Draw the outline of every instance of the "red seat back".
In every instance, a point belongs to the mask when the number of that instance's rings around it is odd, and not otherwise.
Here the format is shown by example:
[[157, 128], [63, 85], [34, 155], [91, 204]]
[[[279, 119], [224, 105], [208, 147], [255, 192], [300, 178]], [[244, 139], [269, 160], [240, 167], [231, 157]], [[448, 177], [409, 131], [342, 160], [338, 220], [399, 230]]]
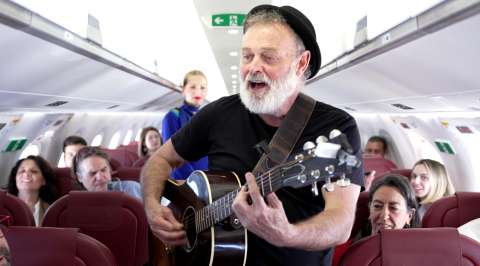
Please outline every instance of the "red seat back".
[[480, 265], [480, 243], [458, 233], [458, 230], [453, 228], [445, 228], [427, 229], [424, 228], [420, 229], [381, 230], [380, 233], [366, 238], [356, 243], [349, 248], [342, 257], [338, 265], [355, 265], [359, 266], [374, 265], [436, 265]]
[[148, 155], [146, 156], [141, 158], [136, 161], [135, 162], [133, 165], [133, 167], [143, 167], [150, 157], [150, 155]]
[[390, 171], [383, 173], [379, 175], [375, 174], [375, 176], [373, 180], [372, 181], [372, 185], [379, 180], [384, 177], [391, 174], [399, 174], [404, 176], [408, 179], [410, 179], [411, 175], [412, 169], [391, 169]]
[[455, 195], [445, 197], [431, 204], [427, 210], [422, 220], [422, 227], [426, 228], [447, 227], [453, 227], [457, 228], [475, 219], [480, 218], [480, 208], [478, 204], [480, 201], [480, 193], [476, 192], [456, 192]]
[[363, 158], [364, 166], [364, 170], [365, 172], [372, 171], [376, 171], [376, 175], [381, 175], [391, 170], [392, 169], [396, 169], [397, 167], [394, 163], [389, 160], [379, 156], [364, 156]]
[[357, 202], [357, 206], [355, 218], [350, 237], [349, 239], [351, 239], [355, 237], [360, 231], [366, 219], [367, 220], [369, 216], [368, 199], [369, 201], [369, 191], [364, 191], [359, 194], [359, 197]]
[[94, 238], [102, 243], [111, 250], [120, 265], [140, 266], [148, 261], [147, 235], [148, 225], [142, 201], [137, 198], [124, 193], [120, 191], [105, 191], [101, 192], [93, 191], [72, 191], [70, 194], [58, 200], [50, 207], [45, 216], [42, 226], [47, 227], [78, 228], [85, 234]]
[[121, 145], [117, 148], [124, 148], [132, 152], [133, 152], [138, 155], [138, 142], [136, 141], [131, 142], [130, 144], [126, 145]]
[[133, 163], [137, 160], [139, 159], [138, 155], [135, 153], [128, 150], [124, 148], [119, 148], [115, 149], [103, 149], [101, 150], [109, 154], [111, 158], [116, 160], [124, 167], [132, 167]]
[[55, 173], [56, 178], [55, 183], [58, 192], [57, 197], [55, 200], [62, 197], [66, 195], [71, 191], [79, 190], [79, 189], [71, 175], [71, 170], [70, 168], [66, 168], [52, 167]]
[[10, 216], [12, 226], [31, 226], [35, 227], [35, 221], [32, 212], [26, 203], [15, 196], [8, 193], [4, 190], [0, 190], [0, 215]]
[[10, 227], [10, 231], [6, 238], [12, 254], [12, 265], [35, 265], [39, 266], [46, 265], [78, 266], [82, 265], [89, 266], [114, 266], [118, 265], [112, 253], [103, 244], [92, 238], [78, 232], [77, 228], [51, 228], [19, 227]]
[[117, 171], [116, 172], [112, 174], [112, 179], [113, 177], [117, 177], [121, 180], [124, 181], [129, 180], [133, 181], [140, 182], [140, 180], [141, 168], [133, 167], [129, 168], [124, 167], [117, 169]]

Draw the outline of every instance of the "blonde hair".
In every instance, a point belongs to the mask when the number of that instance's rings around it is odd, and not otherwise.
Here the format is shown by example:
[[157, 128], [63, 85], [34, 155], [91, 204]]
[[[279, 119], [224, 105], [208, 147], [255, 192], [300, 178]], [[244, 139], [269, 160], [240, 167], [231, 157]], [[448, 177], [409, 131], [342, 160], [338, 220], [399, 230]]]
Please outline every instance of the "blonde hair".
[[183, 87], [186, 86], [187, 82], [188, 82], [188, 78], [190, 77], [199, 75], [204, 77], [206, 80], [208, 84], [208, 81], [206, 76], [202, 71], [198, 70], [191, 70], [193, 71], [188, 72], [185, 76], [183, 80], [183, 84], [182, 85]]
[[427, 195], [424, 200], [419, 203], [421, 204], [427, 204], [432, 203], [445, 196], [454, 195], [455, 191], [452, 184], [444, 165], [435, 160], [427, 159], [421, 159], [413, 166], [422, 165], [426, 167], [429, 177], [430, 185], [430, 189]]

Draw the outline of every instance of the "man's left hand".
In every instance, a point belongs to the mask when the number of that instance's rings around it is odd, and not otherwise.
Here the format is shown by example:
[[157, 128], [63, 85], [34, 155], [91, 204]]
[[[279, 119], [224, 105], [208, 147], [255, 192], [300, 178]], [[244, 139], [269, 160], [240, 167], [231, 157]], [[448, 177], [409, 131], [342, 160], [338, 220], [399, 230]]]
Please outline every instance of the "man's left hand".
[[[254, 176], [250, 172], [245, 175], [249, 189], [247, 191], [246, 186], [242, 187], [241, 191], [236, 197], [232, 205], [232, 208], [244, 227], [267, 241], [273, 245], [278, 246], [286, 246], [289, 240], [293, 237], [295, 230], [294, 225], [289, 223], [284, 210], [282, 202], [278, 198], [274, 192], [265, 197], [268, 202], [267, 205], [261, 194]], [[251, 198], [252, 203], [251, 205], [246, 201]]]

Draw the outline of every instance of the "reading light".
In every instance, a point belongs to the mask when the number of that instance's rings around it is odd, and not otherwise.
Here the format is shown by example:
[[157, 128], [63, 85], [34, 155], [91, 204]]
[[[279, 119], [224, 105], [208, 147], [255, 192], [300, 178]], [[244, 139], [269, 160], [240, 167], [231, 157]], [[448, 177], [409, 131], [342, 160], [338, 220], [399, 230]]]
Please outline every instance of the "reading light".
[[235, 89], [238, 87], [235, 85], [233, 85], [232, 88]]
[[231, 66], [232, 71], [233, 70], [237, 70], [239, 68], [236, 66]]
[[230, 52], [230, 55], [233, 56], [237, 56], [238, 54], [238, 52]]
[[232, 78], [237, 78], [237, 75], [234, 74], [233, 76], [232, 74]]
[[231, 34], [238, 34], [238, 30], [229, 30], [228, 33]]
[[232, 84], [237, 84], [237, 81], [234, 80], [233, 82], [232, 80]]

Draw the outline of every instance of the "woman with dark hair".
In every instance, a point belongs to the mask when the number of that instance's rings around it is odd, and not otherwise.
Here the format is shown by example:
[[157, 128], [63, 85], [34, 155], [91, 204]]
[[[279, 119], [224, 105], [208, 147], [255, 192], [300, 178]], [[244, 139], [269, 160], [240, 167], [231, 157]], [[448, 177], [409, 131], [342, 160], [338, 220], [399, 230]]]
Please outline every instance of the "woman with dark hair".
[[37, 226], [41, 226], [45, 212], [54, 201], [57, 195], [57, 190], [55, 184], [55, 174], [49, 163], [40, 156], [35, 156], [31, 155], [26, 158], [19, 160], [11, 171], [7, 188], [7, 192], [18, 197], [25, 202], [30, 208], [33, 214]]
[[417, 211], [418, 206], [415, 194], [409, 180], [404, 176], [397, 174], [390, 174], [374, 183], [369, 192], [369, 208], [370, 216], [357, 236], [352, 240], [347, 241], [346, 243], [335, 247], [334, 259], [332, 265], [337, 265], [341, 257], [348, 247], [365, 237], [377, 234], [381, 230], [412, 228], [421, 228], [421, 220]]
[[143, 129], [140, 135], [140, 140], [138, 146], [138, 154], [139, 158], [142, 158], [151, 155], [163, 145], [163, 142], [162, 137], [158, 130], [154, 127], [150, 126]]
[[[177, 132], [182, 127], [193, 117], [195, 113], [199, 111], [200, 106], [204, 101], [208, 91], [208, 85], [206, 76], [202, 71], [196, 70], [192, 70], [186, 74], [183, 80], [182, 94], [186, 97], [183, 106], [173, 109], [168, 113], [166, 114], [162, 124], [162, 131], [165, 141], [169, 140], [173, 134]], [[175, 179], [185, 180], [196, 170], [208, 170], [208, 156], [195, 161], [191, 161], [186, 163], [172, 173], [172, 177]]]

